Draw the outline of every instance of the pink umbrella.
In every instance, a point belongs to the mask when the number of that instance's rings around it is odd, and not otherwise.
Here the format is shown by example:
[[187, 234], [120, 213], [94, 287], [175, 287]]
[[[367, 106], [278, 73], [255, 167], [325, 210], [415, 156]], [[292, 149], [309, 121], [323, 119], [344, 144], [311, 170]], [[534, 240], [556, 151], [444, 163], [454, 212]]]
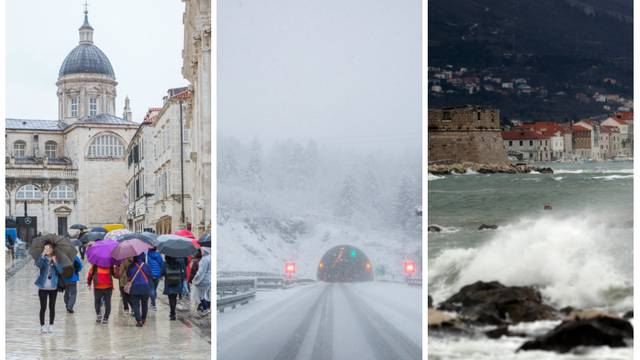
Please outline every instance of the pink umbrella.
[[118, 246], [117, 242], [110, 240], [103, 240], [97, 242], [90, 247], [86, 253], [87, 259], [91, 264], [96, 265], [100, 267], [108, 267], [119, 264], [119, 262], [111, 256], [112, 251]]
[[152, 248], [152, 246], [145, 242], [139, 239], [135, 239], [126, 240], [120, 243], [111, 253], [112, 257], [117, 260], [121, 260], [139, 255], [145, 251]]

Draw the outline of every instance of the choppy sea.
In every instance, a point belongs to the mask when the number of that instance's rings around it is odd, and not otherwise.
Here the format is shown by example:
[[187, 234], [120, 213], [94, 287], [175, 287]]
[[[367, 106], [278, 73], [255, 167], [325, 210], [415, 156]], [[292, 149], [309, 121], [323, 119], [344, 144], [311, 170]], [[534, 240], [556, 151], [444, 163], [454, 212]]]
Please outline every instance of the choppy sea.
[[[554, 174], [475, 174], [439, 176], [429, 175], [428, 206], [428, 223], [443, 228], [439, 233], [430, 232], [428, 238], [429, 260], [429, 293], [437, 304], [456, 292], [463, 286], [479, 280], [488, 281], [497, 280], [506, 285], [538, 286], [546, 302], [558, 308], [569, 306], [586, 309], [599, 309], [620, 314], [633, 309], [633, 162], [601, 162], [597, 163], [562, 163], [540, 164], [554, 169]], [[429, 336], [429, 359], [632, 359], [632, 349], [587, 348], [563, 355], [544, 352], [514, 352], [526, 339], [518, 338], [488, 339], [484, 337], [468, 338]], [[532, 336], [542, 334], [558, 323], [549, 321], [519, 325], [521, 330]], [[499, 225], [497, 230], [477, 230], [481, 224]], [[550, 204], [553, 210], [544, 210], [546, 204]]]

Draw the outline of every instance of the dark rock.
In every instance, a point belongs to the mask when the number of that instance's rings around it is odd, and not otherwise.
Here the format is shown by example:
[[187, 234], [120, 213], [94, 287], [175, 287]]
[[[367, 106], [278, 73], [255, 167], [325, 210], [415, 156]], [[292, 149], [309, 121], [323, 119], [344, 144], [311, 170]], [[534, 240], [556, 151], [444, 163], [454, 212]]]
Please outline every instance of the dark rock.
[[531, 287], [506, 286], [498, 282], [484, 282], [480, 281], [473, 284], [465, 286], [458, 292], [439, 305], [438, 309], [458, 313], [472, 322], [480, 324], [503, 325], [511, 323], [528, 322], [542, 320], [558, 319], [557, 311], [552, 307], [542, 303], [542, 298], [539, 292]]
[[634, 314], [633, 310], [626, 312], [623, 317], [625, 319], [629, 319], [634, 318]]
[[430, 332], [453, 333], [459, 334], [462, 333], [470, 333], [469, 329], [465, 327], [464, 323], [461, 320], [443, 312], [435, 309], [428, 309], [428, 326]]
[[429, 294], [428, 297], [428, 308], [432, 308], [433, 306], [433, 300], [431, 296]]
[[479, 226], [478, 230], [490, 229], [494, 230], [498, 228], [498, 226], [496, 225], [491, 225], [483, 224]]
[[431, 232], [440, 232], [441, 230], [441, 228], [437, 226], [433, 225], [429, 225], [431, 226], [428, 226], [428, 231]]
[[578, 309], [576, 309], [573, 307], [572, 306], [568, 306], [560, 309], [559, 312], [565, 315], [568, 315], [572, 313]]
[[561, 353], [565, 353], [578, 346], [598, 346], [621, 347], [627, 346], [627, 339], [633, 339], [633, 328], [631, 324], [628, 320], [607, 316], [598, 316], [586, 319], [580, 319], [565, 321], [544, 335], [533, 340], [525, 342], [518, 350], [540, 350], [555, 351]]
[[498, 339], [504, 336], [513, 337], [526, 337], [527, 335], [523, 333], [514, 333], [509, 330], [508, 326], [500, 326], [492, 330], [486, 331], [485, 332], [485, 333], [489, 338], [494, 339]]
[[554, 173], [552, 169], [548, 167], [544, 167], [542, 168], [537, 168], [536, 171], [540, 173], [547, 174], [552, 174]]

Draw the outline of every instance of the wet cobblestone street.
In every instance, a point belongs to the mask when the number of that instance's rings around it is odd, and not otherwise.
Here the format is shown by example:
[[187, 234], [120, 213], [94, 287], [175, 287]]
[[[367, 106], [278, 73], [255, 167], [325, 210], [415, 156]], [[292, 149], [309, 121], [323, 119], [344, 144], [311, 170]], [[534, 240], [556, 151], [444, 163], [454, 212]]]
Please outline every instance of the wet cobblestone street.
[[[165, 301], [157, 301], [158, 308], [155, 312], [150, 307], [146, 325], [140, 329], [135, 326], [135, 320], [123, 310], [121, 298], [118, 291], [114, 290], [111, 314], [108, 325], [97, 324], [93, 302], [93, 294], [84, 281], [78, 282], [78, 295], [73, 315], [66, 312], [62, 293], [58, 293], [56, 304], [56, 314], [54, 332], [50, 334], [41, 334], [38, 317], [39, 303], [35, 281], [37, 268], [33, 265], [33, 261], [29, 260], [27, 264], [6, 282], [6, 359], [146, 359], [211, 359], [210, 339], [195, 327], [188, 326], [189, 322], [169, 321], [169, 309]], [[88, 265], [85, 261], [81, 279], [85, 279]], [[162, 281], [157, 291], [161, 294]], [[47, 310], [46, 316], [47, 322], [49, 314]]]

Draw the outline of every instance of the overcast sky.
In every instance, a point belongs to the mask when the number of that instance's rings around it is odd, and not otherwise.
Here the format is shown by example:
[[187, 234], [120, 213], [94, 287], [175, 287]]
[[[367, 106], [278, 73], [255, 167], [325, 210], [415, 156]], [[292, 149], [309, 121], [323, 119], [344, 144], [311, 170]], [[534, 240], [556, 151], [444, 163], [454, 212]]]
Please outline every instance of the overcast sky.
[[[116, 105], [116, 116], [122, 116], [125, 95], [130, 97], [134, 120], [140, 122], [149, 107], [162, 105], [162, 99], [168, 88], [187, 85], [181, 74], [183, 37], [182, 16], [185, 4], [180, 0], [89, 0], [89, 20], [94, 30], [94, 43], [110, 58], [118, 83]], [[61, 64], [66, 56], [78, 43], [78, 29], [83, 23], [83, 0], [8, 0], [6, 6], [6, 97], [6, 117], [34, 119], [57, 119], [57, 100], [55, 84]]]
[[381, 144], [411, 142], [419, 145], [421, 134], [420, 101], [420, 9], [418, 0], [220, 0], [219, 5], [219, 128], [219, 135], [250, 139], [257, 137], [267, 141], [286, 138], [315, 138], [323, 142]]

